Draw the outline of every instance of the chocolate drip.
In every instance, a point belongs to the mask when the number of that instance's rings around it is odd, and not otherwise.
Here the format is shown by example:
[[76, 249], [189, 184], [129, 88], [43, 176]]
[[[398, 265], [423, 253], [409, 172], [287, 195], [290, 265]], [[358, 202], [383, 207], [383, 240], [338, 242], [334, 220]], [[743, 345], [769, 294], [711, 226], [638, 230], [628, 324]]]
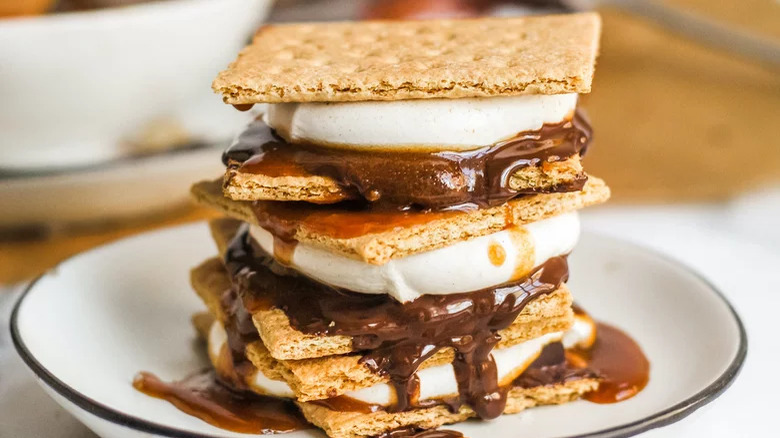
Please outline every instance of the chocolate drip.
[[473, 407], [482, 418], [494, 418], [502, 413], [506, 395], [498, 388], [497, 375], [490, 351], [499, 340], [498, 331], [508, 327], [527, 304], [536, 297], [556, 290], [568, 278], [568, 268], [565, 257], [551, 258], [527, 277], [495, 287], [467, 293], [444, 295], [424, 295], [409, 303], [401, 303], [386, 295], [360, 294], [319, 283], [278, 265], [271, 256], [252, 243], [247, 231], [243, 228], [232, 241], [226, 253], [225, 262], [235, 290], [250, 313], [273, 307], [282, 309], [295, 329], [308, 334], [341, 335], [351, 336], [354, 349], [366, 352], [360, 361], [373, 371], [386, 376], [397, 391], [396, 404], [387, 410], [396, 411], [408, 409], [416, 405], [419, 387], [415, 374], [421, 363], [443, 348], [452, 347], [456, 353], [454, 364], [461, 401]]
[[327, 408], [333, 411], [340, 412], [357, 412], [367, 414], [384, 410], [384, 406], [368, 403], [345, 395], [338, 396], [325, 399], [315, 400], [309, 401], [308, 403], [319, 405]]
[[559, 341], [545, 346], [539, 356], [512, 384], [513, 387], [526, 388], [559, 384], [564, 384], [570, 381], [578, 380], [588, 378], [598, 378], [597, 374], [587, 367], [581, 367], [571, 363], [567, 360], [563, 346]]
[[224, 324], [227, 335], [227, 351], [221, 353], [220, 362], [224, 362], [218, 369], [219, 378], [232, 387], [244, 390], [248, 389], [245, 377], [256, 371], [254, 365], [246, 358], [245, 351], [247, 345], [259, 339], [259, 335], [252, 321], [252, 317], [233, 289], [229, 289], [221, 296], [221, 305], [226, 316], [226, 320]]
[[499, 205], [519, 195], [543, 192], [559, 192], [580, 190], [587, 180], [584, 174], [573, 182], [546, 189], [532, 188], [517, 190], [510, 188], [510, 178], [518, 169], [564, 160], [576, 155], [584, 154], [592, 138], [591, 126], [580, 112], [575, 112], [573, 118], [559, 123], [543, 125], [539, 130], [518, 133], [515, 137], [490, 146], [464, 152], [387, 149], [377, 145], [369, 151], [338, 147], [288, 143], [276, 135], [262, 120], [255, 121], [223, 155], [223, 163], [244, 173], [257, 173], [273, 177], [288, 176], [324, 176], [335, 180], [351, 198], [402, 210], [411, 208], [441, 210], [467, 206], [485, 207]]
[[151, 373], [140, 372], [133, 381], [133, 386], [138, 390], [150, 396], [166, 400], [185, 413], [195, 416], [212, 425], [224, 429], [243, 433], [266, 434], [281, 433], [311, 428], [292, 401], [271, 397], [263, 396], [246, 391], [235, 391], [219, 382], [213, 371], [209, 370], [194, 374], [179, 381], [168, 383], [162, 381]]
[[[502, 414], [506, 403], [506, 391], [499, 387], [496, 364], [490, 353], [501, 337], [495, 332], [490, 332], [485, 335], [479, 332], [474, 335], [476, 342], [472, 341], [458, 349], [453, 365], [462, 401], [468, 403], [481, 419], [495, 418]], [[464, 401], [463, 393], [468, 396]]]
[[241, 112], [245, 112], [250, 110], [255, 105], [253, 104], [233, 104], [232, 106], [237, 110]]
[[373, 438], [460, 438], [464, 436], [462, 433], [451, 430], [442, 430], [436, 429], [430, 430], [426, 430], [413, 427], [406, 427], [385, 432]]

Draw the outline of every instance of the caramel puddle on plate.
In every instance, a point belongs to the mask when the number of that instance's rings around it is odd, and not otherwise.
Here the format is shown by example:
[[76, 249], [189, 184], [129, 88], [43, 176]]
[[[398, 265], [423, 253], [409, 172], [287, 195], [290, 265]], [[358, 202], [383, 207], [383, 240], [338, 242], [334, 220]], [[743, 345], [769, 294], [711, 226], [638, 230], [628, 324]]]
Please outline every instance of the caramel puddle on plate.
[[649, 362], [639, 346], [631, 337], [619, 329], [607, 324], [599, 322], [596, 328], [596, 341], [590, 349], [577, 349], [567, 352], [567, 356], [572, 363], [584, 365], [598, 374], [601, 379], [598, 389], [584, 395], [583, 399], [596, 403], [602, 404], [615, 403], [631, 398], [642, 390], [648, 384], [650, 366]]
[[213, 370], [204, 370], [174, 382], [164, 382], [153, 374], [146, 372], [141, 372], [134, 377], [133, 385], [137, 390], [150, 396], [168, 401], [183, 412], [196, 417], [218, 428], [242, 433], [261, 434], [269, 434], [282, 433], [311, 428], [293, 402], [278, 398], [258, 395], [253, 393], [233, 391], [219, 382]]

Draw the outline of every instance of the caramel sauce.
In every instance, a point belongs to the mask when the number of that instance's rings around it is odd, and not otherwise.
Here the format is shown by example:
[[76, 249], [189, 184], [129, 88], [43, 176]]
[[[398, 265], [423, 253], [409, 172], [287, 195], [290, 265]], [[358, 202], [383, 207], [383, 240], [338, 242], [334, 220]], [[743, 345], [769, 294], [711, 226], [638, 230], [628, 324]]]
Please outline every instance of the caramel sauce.
[[502, 266], [506, 260], [506, 252], [503, 247], [499, 243], [495, 242], [490, 242], [488, 249], [488, 257], [491, 263], [495, 266]]
[[555, 124], [545, 124], [539, 130], [518, 133], [515, 137], [493, 145], [469, 151], [447, 151], [403, 150], [377, 147], [366, 150], [342, 147], [288, 143], [277, 135], [261, 120], [254, 121], [223, 155], [223, 161], [227, 166], [240, 172], [262, 174], [272, 177], [293, 176], [322, 176], [336, 181], [349, 198], [383, 206], [387, 209], [421, 209], [438, 210], [455, 208], [460, 206], [483, 207], [500, 205], [519, 195], [546, 192], [576, 191], [582, 188], [587, 178], [583, 174], [575, 182], [544, 189], [532, 188], [517, 190], [510, 188], [510, 178], [519, 169], [565, 160], [573, 156], [584, 154], [592, 136], [590, 125], [580, 113], [576, 112], [572, 118]]
[[150, 396], [168, 401], [180, 410], [219, 428], [241, 433], [268, 434], [288, 432], [311, 428], [292, 401], [258, 395], [250, 392], [232, 390], [218, 381], [213, 371], [208, 370], [194, 374], [179, 381], [168, 383], [147, 372], [141, 372], [134, 379], [133, 386], [139, 391]]
[[[343, 335], [352, 337], [353, 350], [366, 352], [360, 361], [371, 370], [388, 378], [397, 395], [395, 404], [386, 409], [391, 412], [407, 410], [418, 405], [419, 385], [416, 373], [421, 363], [443, 348], [452, 347], [457, 353], [453, 364], [459, 388], [459, 403], [468, 404], [482, 418], [494, 418], [502, 413], [506, 401], [505, 392], [499, 387], [495, 365], [490, 352], [500, 339], [497, 332], [509, 326], [528, 303], [538, 297], [556, 290], [568, 277], [568, 267], [565, 257], [554, 257], [523, 279], [494, 287], [467, 293], [443, 295], [424, 295], [411, 302], [401, 303], [389, 296], [357, 293], [319, 283], [275, 263], [273, 258], [255, 245], [244, 227], [230, 244], [225, 256], [225, 265], [234, 284], [224, 301], [232, 303], [237, 322], [244, 319], [242, 315], [273, 307], [284, 311], [294, 329], [309, 334]], [[227, 331], [230, 348], [241, 351], [247, 341], [242, 339], [242, 324], [237, 324], [237, 329]], [[252, 327], [248, 334], [257, 340], [256, 330]], [[234, 348], [233, 337], [239, 338]]]
[[632, 397], [641, 391], [647, 385], [649, 378], [650, 364], [638, 344], [628, 335], [615, 327], [602, 323], [597, 323], [597, 332], [596, 339], [592, 347], [588, 349], [575, 349], [569, 353], [573, 360], [586, 363], [588, 368], [594, 371], [600, 378], [600, 384], [598, 389], [585, 395], [586, 400], [600, 404], [620, 402]]
[[293, 239], [285, 239], [276, 235], [274, 235], [273, 251], [275, 260], [285, 266], [291, 266], [293, 254], [298, 242]]
[[259, 225], [278, 238], [287, 241], [294, 241], [296, 232], [300, 228], [312, 233], [320, 234], [339, 239], [355, 238], [369, 234], [381, 233], [453, 217], [463, 212], [456, 210], [432, 212], [389, 210], [368, 208], [365, 204], [344, 202], [337, 206], [315, 205], [305, 203], [268, 201], [252, 202], [252, 207]]
[[[517, 255], [515, 261], [515, 267], [511, 279], [516, 280], [524, 277], [528, 275], [534, 267], [535, 261], [535, 256], [534, 243], [528, 231], [525, 227], [512, 225], [508, 228], [510, 232], [510, 236], [517, 250]], [[508, 217], [512, 217], [511, 210], [504, 213]]]

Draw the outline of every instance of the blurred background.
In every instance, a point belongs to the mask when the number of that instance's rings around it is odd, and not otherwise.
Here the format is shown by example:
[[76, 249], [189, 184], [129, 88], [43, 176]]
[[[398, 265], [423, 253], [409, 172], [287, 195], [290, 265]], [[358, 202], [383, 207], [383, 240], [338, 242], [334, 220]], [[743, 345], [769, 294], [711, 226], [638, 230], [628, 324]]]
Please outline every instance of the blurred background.
[[595, 142], [586, 159], [587, 171], [607, 180], [615, 194], [610, 205], [585, 213], [586, 225], [598, 229], [651, 236], [661, 227], [684, 243], [686, 234], [705, 228], [714, 233], [735, 235], [780, 254], [780, 2], [773, 0], [714, 1], [710, 0], [381, 0], [158, 0], [0, 0], [0, 286], [29, 280], [72, 254], [126, 235], [207, 217], [212, 213], [187, 205], [188, 187], [193, 181], [221, 174], [220, 154], [233, 135], [253, 116], [223, 104], [210, 90], [211, 79], [230, 62], [262, 22], [388, 18], [456, 17], [598, 10], [605, 22], [593, 93], [581, 99], [595, 127]]

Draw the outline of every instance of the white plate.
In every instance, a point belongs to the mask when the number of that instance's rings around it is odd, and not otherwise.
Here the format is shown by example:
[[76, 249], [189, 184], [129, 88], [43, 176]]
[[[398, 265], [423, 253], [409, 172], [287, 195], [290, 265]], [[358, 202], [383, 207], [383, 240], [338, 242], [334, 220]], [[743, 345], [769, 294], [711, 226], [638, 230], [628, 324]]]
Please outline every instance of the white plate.
[[151, 215], [187, 204], [190, 183], [204, 176], [217, 178], [225, 171], [220, 159], [225, 144], [217, 146], [207, 146], [185, 150], [172, 151], [142, 157], [122, 159], [98, 166], [91, 166], [82, 169], [36, 175], [22, 175], [10, 178], [0, 178], [0, 228], [31, 227], [53, 228], [64, 227], [75, 224], [90, 223]]
[[[11, 327], [15, 347], [50, 395], [94, 431], [104, 437], [219, 437], [246, 436], [223, 431], [182, 413], [168, 403], [136, 392], [131, 385], [133, 375], [140, 370], [150, 370], [165, 379], [177, 379], [205, 365], [205, 361], [193, 345], [194, 333], [189, 321], [190, 314], [204, 308], [187, 283], [188, 269], [216, 252], [204, 224], [194, 224], [130, 238], [74, 257], [36, 281], [21, 298], [12, 316]], [[617, 437], [632, 435], [679, 420], [720, 395], [735, 378], [745, 358], [747, 341], [743, 325], [729, 304], [708, 282], [679, 264], [647, 250], [619, 240], [586, 233], [570, 259], [572, 269], [570, 285], [576, 300], [597, 318], [623, 328], [639, 342], [651, 362], [650, 382], [643, 392], [626, 402], [604, 406], [581, 401], [561, 406], [537, 408], [489, 422], [472, 421], [448, 427], [473, 438], [594, 436]], [[314, 430], [288, 435], [292, 437], [324, 436]]]

